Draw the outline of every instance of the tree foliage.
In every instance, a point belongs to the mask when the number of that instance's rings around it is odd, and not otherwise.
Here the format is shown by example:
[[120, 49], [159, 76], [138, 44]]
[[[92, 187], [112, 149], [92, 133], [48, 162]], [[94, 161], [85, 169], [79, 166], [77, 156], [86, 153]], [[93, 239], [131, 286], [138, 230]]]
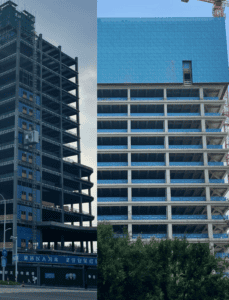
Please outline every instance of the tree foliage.
[[[112, 227], [109, 223], [104, 222], [99, 224], [97, 237], [98, 245], [98, 299], [101, 300], [198, 300], [206, 299], [211, 300], [229, 300], [229, 278], [223, 278], [223, 272], [229, 265], [226, 261], [219, 258], [218, 259], [210, 253], [209, 244], [193, 243], [188, 243], [186, 239], [180, 240], [177, 239], [173, 240], [168, 239], [159, 241], [153, 239], [147, 244], [139, 238], [132, 244], [127, 231], [125, 231], [126, 237], [116, 238]], [[213, 274], [214, 269], [219, 274]]]

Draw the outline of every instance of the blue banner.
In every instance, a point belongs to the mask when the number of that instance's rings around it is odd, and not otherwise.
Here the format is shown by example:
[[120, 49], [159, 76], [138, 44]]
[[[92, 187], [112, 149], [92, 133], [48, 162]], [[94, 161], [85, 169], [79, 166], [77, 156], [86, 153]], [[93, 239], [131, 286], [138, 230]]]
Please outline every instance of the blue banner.
[[[22, 254], [18, 254], [18, 262], [37, 263], [41, 263], [60, 264], [79, 265], [87, 265], [96, 266], [97, 264], [97, 258], [84, 257], [74, 256], [69, 256], [49, 255], [42, 255]], [[13, 258], [13, 262], [15, 260], [14, 256]]]

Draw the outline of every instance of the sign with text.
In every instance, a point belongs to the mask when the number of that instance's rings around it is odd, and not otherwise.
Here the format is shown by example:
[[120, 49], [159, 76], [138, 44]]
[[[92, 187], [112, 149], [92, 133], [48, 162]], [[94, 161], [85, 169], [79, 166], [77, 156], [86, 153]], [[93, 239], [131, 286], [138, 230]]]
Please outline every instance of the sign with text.
[[78, 265], [87, 265], [96, 266], [97, 264], [97, 258], [84, 257], [74, 256], [69, 256], [49, 255], [42, 255], [22, 254], [18, 254], [18, 262], [37, 263], [42, 263], [59, 264]]

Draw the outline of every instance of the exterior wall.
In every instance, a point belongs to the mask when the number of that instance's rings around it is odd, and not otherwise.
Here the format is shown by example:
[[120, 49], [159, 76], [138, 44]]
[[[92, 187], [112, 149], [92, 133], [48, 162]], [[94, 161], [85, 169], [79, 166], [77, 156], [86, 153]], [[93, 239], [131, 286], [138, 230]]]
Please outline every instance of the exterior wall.
[[99, 84], [126, 83], [183, 83], [183, 78], [182, 61], [192, 61], [193, 83], [200, 83], [229, 82], [225, 22], [224, 18], [98, 18], [97, 32], [98, 38], [98, 60], [97, 80]]

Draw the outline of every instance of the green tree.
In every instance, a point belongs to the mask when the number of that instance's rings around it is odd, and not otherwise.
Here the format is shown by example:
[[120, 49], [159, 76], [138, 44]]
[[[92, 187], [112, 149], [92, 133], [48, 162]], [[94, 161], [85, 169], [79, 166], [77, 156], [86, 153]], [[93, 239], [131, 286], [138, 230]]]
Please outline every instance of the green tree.
[[[117, 238], [114, 234], [112, 226], [108, 223], [99, 223], [98, 229], [98, 300], [161, 300], [198, 300], [202, 299], [217, 300], [229, 300], [229, 282], [228, 278], [223, 278], [223, 272], [229, 264], [220, 258], [217, 259], [210, 253], [209, 244], [193, 243], [188, 243], [186, 239], [180, 240], [177, 239], [173, 240], [165, 239], [160, 241], [153, 239], [148, 243], [142, 242], [141, 238], [138, 238], [135, 243], [130, 241], [127, 230], [124, 230], [125, 237]], [[214, 270], [220, 274], [213, 274]]]

